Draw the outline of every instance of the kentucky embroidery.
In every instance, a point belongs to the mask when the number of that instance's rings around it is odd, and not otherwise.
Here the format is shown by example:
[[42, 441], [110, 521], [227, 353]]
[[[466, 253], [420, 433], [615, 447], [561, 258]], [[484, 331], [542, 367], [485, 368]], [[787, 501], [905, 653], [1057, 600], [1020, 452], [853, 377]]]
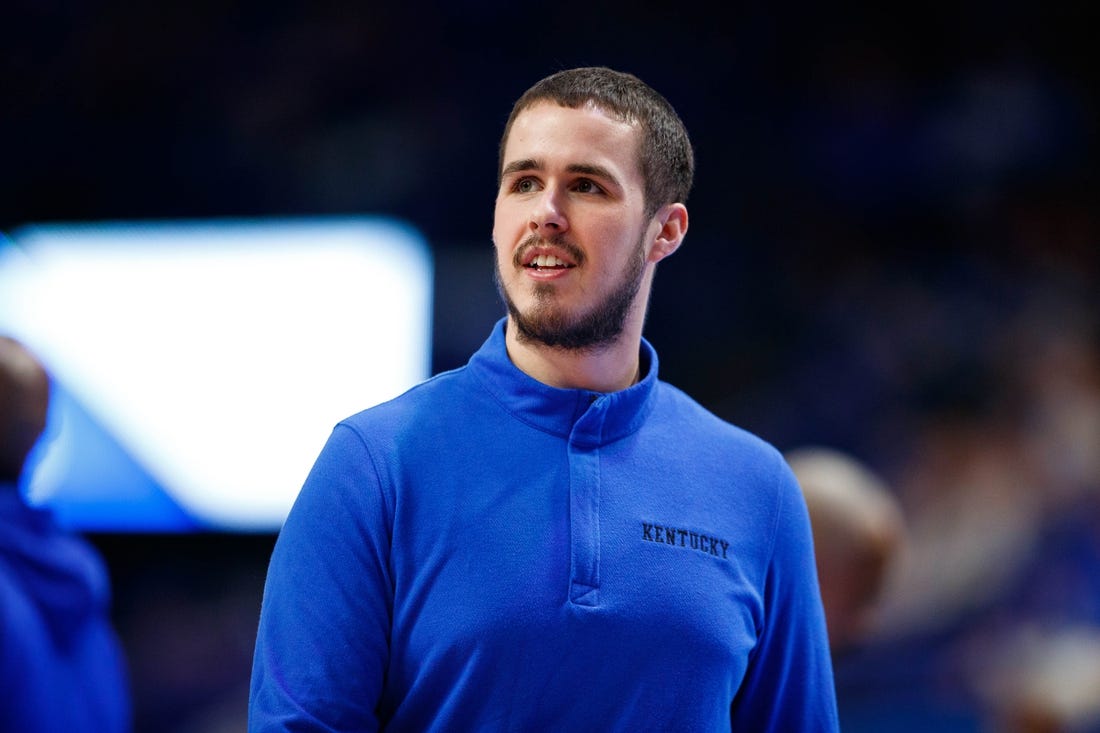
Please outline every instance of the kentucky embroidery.
[[723, 559], [728, 559], [729, 542], [721, 538], [696, 532], [690, 530], [642, 522], [643, 540], [656, 543], [699, 551]]

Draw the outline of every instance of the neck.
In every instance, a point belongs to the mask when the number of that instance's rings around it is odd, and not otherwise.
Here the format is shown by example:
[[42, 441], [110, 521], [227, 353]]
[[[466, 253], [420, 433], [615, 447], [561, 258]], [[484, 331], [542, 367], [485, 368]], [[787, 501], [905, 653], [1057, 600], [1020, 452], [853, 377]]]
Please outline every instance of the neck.
[[565, 389], [582, 389], [604, 393], [622, 390], [637, 382], [640, 377], [640, 330], [627, 328], [616, 342], [597, 349], [573, 350], [547, 346], [522, 340], [518, 337], [516, 328], [509, 317], [506, 330], [506, 346], [509, 357], [519, 369], [533, 378], [549, 386]]

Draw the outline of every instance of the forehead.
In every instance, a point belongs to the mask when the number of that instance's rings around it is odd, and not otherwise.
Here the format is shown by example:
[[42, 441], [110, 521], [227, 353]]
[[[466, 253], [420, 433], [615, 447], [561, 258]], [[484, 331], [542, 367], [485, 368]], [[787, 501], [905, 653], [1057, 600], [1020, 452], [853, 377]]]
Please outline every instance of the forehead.
[[603, 165], [614, 165], [623, 176], [641, 176], [637, 151], [641, 132], [639, 126], [610, 115], [596, 106], [586, 105], [576, 109], [562, 106], [552, 102], [538, 102], [520, 113], [515, 119], [505, 144], [503, 165], [518, 159], [531, 159], [553, 164], [597, 163]]

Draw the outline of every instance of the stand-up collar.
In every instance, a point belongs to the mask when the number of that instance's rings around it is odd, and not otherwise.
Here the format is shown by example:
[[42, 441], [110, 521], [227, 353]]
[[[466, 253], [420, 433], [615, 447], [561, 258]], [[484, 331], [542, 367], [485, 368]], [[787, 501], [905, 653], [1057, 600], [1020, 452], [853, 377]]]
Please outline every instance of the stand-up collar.
[[506, 319], [501, 319], [495, 325], [488, 339], [469, 361], [468, 368], [500, 404], [516, 418], [537, 428], [583, 444], [600, 445], [615, 441], [637, 430], [651, 411], [656, 395], [658, 367], [657, 353], [645, 339], [641, 341], [640, 366], [643, 373], [639, 381], [626, 389], [609, 393], [603, 393], [580, 389], [560, 389], [543, 384], [517, 368], [507, 355], [505, 337]]

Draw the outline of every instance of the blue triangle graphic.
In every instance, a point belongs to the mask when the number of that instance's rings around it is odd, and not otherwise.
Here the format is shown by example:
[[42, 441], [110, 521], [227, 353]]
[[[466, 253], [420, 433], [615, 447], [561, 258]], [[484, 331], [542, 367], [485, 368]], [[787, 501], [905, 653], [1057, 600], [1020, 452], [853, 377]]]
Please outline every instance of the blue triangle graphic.
[[[202, 529], [201, 525], [182, 508], [150, 474], [82, 405], [56, 378], [52, 386], [47, 429], [30, 460], [23, 489], [33, 502], [51, 509], [62, 526], [76, 531], [105, 532], [182, 532]], [[37, 497], [40, 485], [45, 495], [39, 503]]]

